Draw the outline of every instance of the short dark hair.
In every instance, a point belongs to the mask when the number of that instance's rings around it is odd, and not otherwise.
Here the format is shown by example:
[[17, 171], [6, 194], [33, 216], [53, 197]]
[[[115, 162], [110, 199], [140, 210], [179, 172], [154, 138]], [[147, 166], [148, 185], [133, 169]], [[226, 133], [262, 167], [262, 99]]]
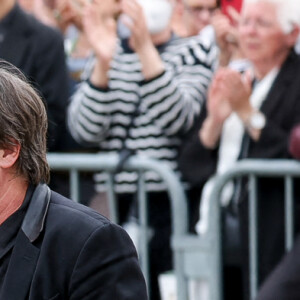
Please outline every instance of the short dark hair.
[[18, 143], [21, 147], [19, 157], [16, 163], [16, 175], [22, 175], [28, 182], [36, 185], [41, 182], [49, 183], [49, 167], [46, 157], [47, 148], [46, 144], [48, 123], [45, 105], [41, 98], [32, 86], [28, 82], [22, 72], [14, 66], [4, 60], [0, 60], [0, 148], [4, 149], [8, 149]]

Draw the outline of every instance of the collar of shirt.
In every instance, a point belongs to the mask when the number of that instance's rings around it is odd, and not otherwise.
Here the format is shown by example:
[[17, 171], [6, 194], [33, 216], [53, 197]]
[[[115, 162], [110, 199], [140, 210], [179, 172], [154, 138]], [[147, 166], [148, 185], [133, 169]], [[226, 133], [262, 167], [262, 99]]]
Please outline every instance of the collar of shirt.
[[25, 215], [34, 189], [33, 186], [29, 186], [28, 190], [27, 190], [25, 198], [20, 208], [5, 221], [0, 227], [0, 261], [5, 255], [14, 245], [16, 237], [19, 231], [23, 221]]

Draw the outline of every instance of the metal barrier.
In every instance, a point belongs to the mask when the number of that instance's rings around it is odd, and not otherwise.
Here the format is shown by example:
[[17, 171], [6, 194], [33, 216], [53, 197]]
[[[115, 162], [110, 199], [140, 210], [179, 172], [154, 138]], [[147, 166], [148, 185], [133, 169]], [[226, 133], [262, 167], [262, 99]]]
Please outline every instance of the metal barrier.
[[[249, 180], [249, 235], [250, 255], [249, 259], [250, 273], [250, 296], [252, 300], [256, 297], [258, 285], [257, 274], [258, 267], [257, 262], [257, 206], [256, 189], [257, 177], [282, 177], [285, 181], [285, 229], [286, 235], [285, 242], [287, 251], [292, 248], [293, 240], [293, 177], [300, 177], [300, 163], [292, 160], [253, 160], [247, 159], [236, 163], [234, 167], [226, 173], [217, 177], [213, 191], [210, 198], [209, 207], [209, 221], [208, 228], [205, 234], [197, 236], [186, 233], [183, 237], [174, 235], [173, 240], [173, 249], [176, 256], [175, 267], [177, 272], [178, 300], [188, 300], [188, 279], [205, 279], [208, 281], [210, 293], [210, 300], [222, 300], [221, 259], [221, 242], [220, 205], [219, 201], [222, 190], [226, 183], [232, 179], [247, 176]], [[178, 221], [181, 217], [180, 210], [176, 210], [173, 219]], [[180, 232], [186, 232], [186, 224], [179, 222], [177, 225], [182, 226]]]
[[[180, 216], [180, 221], [172, 218], [172, 225], [173, 235], [179, 239], [187, 233], [187, 212], [186, 197], [181, 183], [176, 175], [168, 166], [163, 163], [153, 159], [143, 158], [137, 156], [133, 156], [124, 164], [124, 170], [129, 171], [135, 171], [139, 173], [138, 180], [139, 222], [140, 220], [140, 240], [141, 248], [138, 249], [141, 267], [148, 283], [148, 266], [147, 233], [148, 227], [146, 205], [147, 204], [145, 184], [143, 174], [147, 171], [153, 171], [157, 173], [165, 183], [170, 197], [172, 215]], [[115, 170], [119, 160], [117, 155], [99, 154], [71, 154], [49, 153], [47, 157], [49, 163], [52, 171], [69, 171], [70, 176], [71, 198], [80, 203], [79, 194], [79, 174], [83, 171], [103, 171], [108, 174], [107, 187], [109, 202], [111, 219], [117, 223], [117, 208], [116, 199], [113, 186], [114, 181], [113, 179]], [[179, 262], [175, 252], [175, 266]], [[177, 277], [180, 278], [181, 274], [179, 271]]]
[[[125, 163], [124, 168], [129, 171], [135, 171], [139, 173], [138, 186], [139, 211], [141, 236], [139, 253], [142, 269], [148, 281], [147, 224], [146, 206], [147, 200], [143, 173], [150, 170], [158, 173], [166, 184], [171, 201], [172, 219], [172, 243], [174, 255], [174, 265], [177, 282], [177, 300], [188, 300], [188, 279], [204, 279], [209, 282], [210, 300], [222, 300], [221, 255], [221, 240], [220, 207], [219, 200], [222, 189], [228, 181], [244, 176], [249, 177], [249, 206], [250, 222], [249, 226], [250, 252], [250, 289], [251, 299], [255, 299], [257, 291], [257, 261], [256, 186], [257, 177], [281, 177], [285, 179], [285, 192], [286, 250], [291, 249], [293, 242], [293, 177], [300, 177], [300, 163], [292, 160], [245, 160], [238, 162], [229, 172], [217, 177], [213, 191], [210, 199], [208, 228], [205, 234], [198, 236], [188, 234], [187, 203], [183, 188], [177, 177], [169, 167], [155, 160], [133, 156]], [[110, 206], [110, 211], [113, 221], [117, 221], [115, 194], [113, 188], [113, 178], [118, 159], [118, 155], [90, 154], [68, 154], [48, 153], [48, 160], [52, 170], [67, 170], [70, 174], [71, 198], [79, 202], [79, 173], [83, 171], [104, 171], [108, 173], [107, 187]]]

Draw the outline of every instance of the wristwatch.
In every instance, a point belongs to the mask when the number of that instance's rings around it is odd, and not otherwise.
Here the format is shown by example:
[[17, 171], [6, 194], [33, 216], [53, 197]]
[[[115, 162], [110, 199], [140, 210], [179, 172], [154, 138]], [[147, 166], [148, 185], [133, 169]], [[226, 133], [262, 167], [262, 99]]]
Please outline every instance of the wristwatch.
[[258, 111], [253, 111], [246, 123], [246, 127], [251, 130], [261, 130], [265, 127], [266, 123], [266, 118], [264, 114], [262, 112]]

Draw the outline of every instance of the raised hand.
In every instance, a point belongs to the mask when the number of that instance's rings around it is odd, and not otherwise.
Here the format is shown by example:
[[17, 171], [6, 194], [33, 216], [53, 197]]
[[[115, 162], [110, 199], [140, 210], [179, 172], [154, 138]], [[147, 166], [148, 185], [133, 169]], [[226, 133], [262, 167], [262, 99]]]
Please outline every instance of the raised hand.
[[122, 10], [126, 17], [122, 19], [124, 23], [131, 31], [130, 41], [130, 45], [134, 51], [138, 54], [142, 67], [142, 72], [146, 80], [153, 78], [157, 76], [162, 73], [164, 69], [164, 65], [157, 50], [154, 45], [146, 24], [146, 21], [143, 10], [141, 6], [136, 0], [122, 0]]
[[244, 76], [238, 72], [230, 69], [224, 69], [222, 76], [222, 92], [224, 96], [228, 101], [233, 111], [235, 111], [244, 122], [251, 113], [253, 109], [249, 101], [252, 89], [251, 84], [251, 77], [249, 73]]
[[86, 5], [83, 16], [83, 28], [87, 38], [97, 57], [103, 66], [108, 67], [112, 58], [114, 54], [117, 40], [117, 27], [116, 20], [118, 13], [120, 10], [120, 5], [114, 0], [96, 0]]
[[143, 9], [139, 3], [135, 0], [122, 0], [122, 10], [126, 18], [122, 18], [122, 20], [126, 26], [130, 29], [131, 33], [130, 40], [130, 45], [136, 53], [142, 53], [146, 49], [150, 47], [154, 47], [151, 38], [150, 34], [148, 30], [144, 13]]
[[228, 13], [230, 18], [222, 13], [217, 11], [214, 15], [212, 19], [212, 26], [214, 27], [216, 39], [218, 46], [220, 50], [220, 60], [219, 62], [221, 66], [227, 66], [230, 60], [236, 53], [239, 49], [238, 35], [237, 26], [239, 22], [239, 14], [233, 7], [228, 7]]
[[224, 88], [225, 88], [223, 80], [225, 69], [220, 69], [216, 74], [212, 82], [208, 92], [207, 107], [209, 117], [213, 120], [213, 122], [220, 125], [221, 126], [227, 118], [228, 118], [232, 111], [232, 109], [229, 102], [227, 97], [224, 93]]
[[94, 0], [93, 2], [88, 4], [85, 8], [83, 16], [83, 29], [88, 41], [94, 52], [96, 57], [96, 61], [94, 69], [90, 79], [93, 84], [105, 88], [108, 86], [108, 73], [111, 61], [114, 55], [117, 42], [117, 18], [121, 11], [120, 1], [116, 0]]
[[215, 148], [216, 145], [221, 135], [224, 122], [229, 117], [232, 112], [232, 109], [226, 97], [223, 93], [224, 86], [223, 81], [223, 75], [226, 69], [219, 69], [214, 78], [208, 91], [207, 106], [208, 115], [204, 122], [200, 131], [199, 132], [199, 137], [203, 145], [208, 148]]

